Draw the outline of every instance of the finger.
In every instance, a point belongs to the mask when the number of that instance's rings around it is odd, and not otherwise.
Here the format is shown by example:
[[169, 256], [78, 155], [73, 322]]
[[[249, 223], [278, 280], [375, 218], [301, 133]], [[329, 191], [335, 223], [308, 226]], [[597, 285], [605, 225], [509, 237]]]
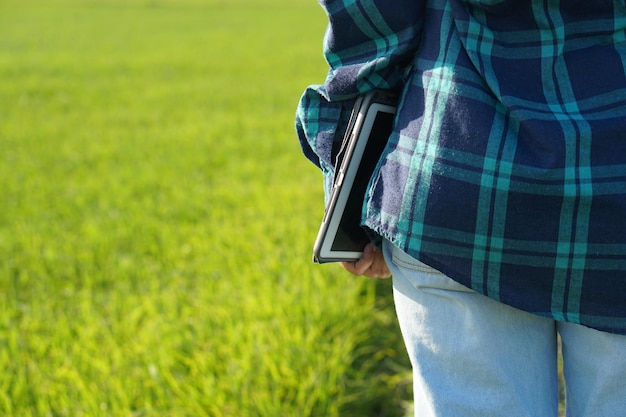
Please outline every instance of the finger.
[[390, 272], [386, 266], [382, 265], [383, 266], [373, 266], [367, 271], [363, 274], [371, 278], [376, 278], [383, 279], [390, 278], [391, 276]]
[[384, 258], [383, 254], [378, 250], [374, 244], [370, 243], [364, 249], [362, 257], [358, 260], [354, 262], [340, 262], [340, 265], [349, 272], [355, 275], [363, 275], [372, 278], [389, 278], [391, 275]]
[[370, 243], [366, 246], [360, 259], [355, 262], [355, 269], [358, 273], [360, 275], [364, 274], [373, 266], [376, 261], [376, 250], [374, 245]]
[[346, 270], [351, 273], [355, 275], [364, 275], [368, 268], [369, 268], [369, 264], [359, 263], [356, 261], [354, 262], [340, 262], [340, 265]]
[[340, 262], [340, 265], [349, 272], [355, 275], [365, 275], [367, 271], [375, 260], [370, 250], [366, 248], [362, 256], [359, 260], [352, 262]]
[[383, 253], [377, 248], [372, 244], [371, 250], [374, 260], [372, 264], [369, 269], [369, 273], [366, 272], [366, 276], [367, 275], [374, 278], [387, 278], [391, 277], [391, 273], [387, 266]]
[[356, 275], [355, 268], [355, 262], [339, 262], [340, 265], [346, 270], [351, 273]]

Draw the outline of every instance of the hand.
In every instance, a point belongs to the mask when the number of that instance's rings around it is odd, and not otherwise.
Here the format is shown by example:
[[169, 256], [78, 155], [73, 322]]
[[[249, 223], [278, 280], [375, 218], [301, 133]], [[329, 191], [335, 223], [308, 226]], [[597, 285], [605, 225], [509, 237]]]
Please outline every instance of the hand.
[[372, 278], [390, 278], [391, 274], [388, 268], [382, 253], [373, 243], [369, 243], [365, 248], [362, 257], [358, 260], [354, 262], [340, 262], [340, 265], [349, 272], [356, 275], [363, 275]]

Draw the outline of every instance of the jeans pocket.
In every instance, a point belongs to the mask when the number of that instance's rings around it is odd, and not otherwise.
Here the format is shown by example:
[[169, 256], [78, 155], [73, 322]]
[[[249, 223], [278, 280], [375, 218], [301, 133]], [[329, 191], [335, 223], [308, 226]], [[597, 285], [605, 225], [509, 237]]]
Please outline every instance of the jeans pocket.
[[433, 288], [445, 290], [468, 292], [473, 292], [473, 290], [455, 281], [436, 269], [429, 266], [407, 254], [395, 246], [392, 246], [392, 260], [395, 265], [406, 278], [417, 288]]
[[392, 253], [392, 257], [394, 264], [400, 267], [410, 269], [419, 272], [434, 274], [443, 274], [435, 269], [410, 256], [395, 246], [393, 246]]

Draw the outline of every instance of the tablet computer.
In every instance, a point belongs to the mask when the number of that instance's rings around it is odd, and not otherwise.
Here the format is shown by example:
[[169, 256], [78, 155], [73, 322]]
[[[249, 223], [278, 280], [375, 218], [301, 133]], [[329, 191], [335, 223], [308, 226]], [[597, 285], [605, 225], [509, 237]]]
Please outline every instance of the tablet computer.
[[392, 131], [397, 102], [397, 93], [376, 90], [358, 98], [355, 103], [337, 160], [334, 182], [322, 222], [314, 246], [313, 262], [320, 263], [358, 260], [362, 255], [364, 248], [370, 240], [360, 224], [363, 204], [369, 181]]

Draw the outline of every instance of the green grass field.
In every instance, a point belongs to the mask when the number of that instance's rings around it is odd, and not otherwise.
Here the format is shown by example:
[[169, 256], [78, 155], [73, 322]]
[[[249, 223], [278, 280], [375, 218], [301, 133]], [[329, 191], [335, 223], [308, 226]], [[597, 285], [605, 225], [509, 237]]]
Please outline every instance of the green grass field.
[[404, 416], [410, 396], [410, 376], [390, 297], [390, 283], [352, 277], [333, 266], [312, 265], [311, 246], [323, 210], [320, 173], [301, 156], [293, 128], [295, 106], [305, 85], [324, 81], [325, 67], [320, 51], [326, 16], [313, 0], [0, 0], [0, 370], [0, 416], [237, 416]]

